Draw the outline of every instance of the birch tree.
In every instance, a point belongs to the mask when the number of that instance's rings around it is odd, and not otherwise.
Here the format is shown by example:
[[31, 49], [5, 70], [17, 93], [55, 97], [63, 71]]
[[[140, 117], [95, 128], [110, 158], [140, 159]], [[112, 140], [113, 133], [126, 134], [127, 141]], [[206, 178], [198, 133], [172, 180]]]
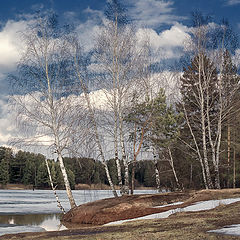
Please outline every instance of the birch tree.
[[[229, 106], [227, 98], [223, 96], [224, 90], [222, 74], [223, 72], [223, 55], [225, 47], [226, 31], [224, 30], [222, 34], [214, 35], [216, 31], [211, 26], [205, 18], [199, 13], [194, 16], [194, 28], [192, 33], [191, 46], [192, 52], [194, 56], [190, 66], [184, 69], [184, 74], [181, 80], [182, 107], [185, 117], [185, 122], [188, 127], [190, 133], [194, 144], [189, 146], [197, 155], [202, 168], [203, 181], [206, 188], [220, 188], [219, 166], [220, 162], [220, 150], [222, 139], [222, 125], [225, 119], [226, 114], [231, 107]], [[210, 170], [210, 162], [214, 170], [212, 175]], [[231, 94], [235, 94], [237, 88], [234, 87]], [[225, 29], [227, 27], [220, 25], [218, 29]], [[214, 177], [214, 186], [212, 180], [212, 176]], [[217, 35], [217, 42], [215, 38]]]
[[[105, 14], [107, 19], [96, 39], [94, 55], [95, 63], [98, 67], [101, 73], [97, 75], [95, 80], [97, 83], [105, 93], [105, 95], [108, 100], [108, 105], [112, 112], [112, 124], [110, 124], [114, 141], [114, 158], [116, 162], [118, 177], [118, 181], [122, 194], [125, 194], [129, 192], [129, 184], [128, 167], [126, 145], [126, 141], [123, 112], [128, 103], [127, 101], [131, 87], [136, 77], [136, 70], [138, 55], [135, 44], [136, 42], [135, 32], [133, 31], [133, 27], [129, 24], [126, 15], [126, 11], [118, 0], [113, 0], [108, 2], [107, 8]], [[124, 167], [124, 182], [122, 179], [121, 167], [120, 162], [120, 156]]]
[[69, 182], [63, 159], [64, 150], [67, 148], [70, 137], [73, 133], [84, 115], [82, 111], [77, 110], [72, 102], [77, 98], [72, 95], [73, 83], [71, 76], [71, 68], [66, 54], [67, 46], [64, 36], [64, 31], [59, 31], [55, 16], [49, 16], [37, 19], [22, 35], [22, 39], [25, 44], [16, 74], [11, 76], [12, 85], [14, 90], [10, 102], [17, 115], [17, 123], [22, 135], [17, 139], [23, 144], [33, 146], [50, 148], [57, 156], [63, 177], [66, 190], [69, 201], [72, 209], [76, 206], [72, 193]]
[[[104, 166], [106, 174], [108, 181], [113, 193], [114, 197], [118, 197], [117, 193], [111, 178], [106, 159], [103, 146], [103, 140], [102, 142], [100, 131], [99, 124], [96, 113], [96, 109], [94, 105], [94, 101], [91, 99], [87, 83], [88, 78], [86, 72], [84, 59], [81, 45], [78, 39], [75, 34], [68, 37], [68, 60], [69, 58], [72, 63], [74, 68], [74, 75], [78, 83], [77, 85], [77, 89], [78, 93], [82, 93], [85, 101], [85, 104], [84, 104], [87, 108], [89, 116], [91, 121], [93, 132], [93, 136], [95, 140], [98, 151], [98, 153]], [[82, 104], [80, 101], [78, 107], [82, 108]]]

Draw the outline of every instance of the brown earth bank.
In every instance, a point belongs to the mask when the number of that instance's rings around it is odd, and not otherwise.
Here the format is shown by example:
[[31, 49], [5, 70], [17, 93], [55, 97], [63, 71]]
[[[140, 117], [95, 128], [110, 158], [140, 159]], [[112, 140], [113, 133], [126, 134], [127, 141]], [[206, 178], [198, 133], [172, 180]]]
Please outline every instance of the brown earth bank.
[[[100, 224], [100, 217], [107, 218], [107, 222], [104, 218], [101, 223], [110, 222], [110, 217], [106, 214], [110, 215], [112, 220], [118, 220], [141, 216], [154, 212], [160, 212], [176, 208], [176, 206], [170, 206], [157, 209], [153, 209], [154, 206], [181, 201], [185, 202], [179, 206], [183, 207], [199, 201], [216, 199], [233, 198], [240, 197], [240, 189], [228, 189], [226, 190], [208, 190], [170, 193], [151, 195], [142, 195], [126, 196], [115, 199], [110, 199], [100, 200], [93, 203], [83, 204], [68, 212], [62, 219], [68, 219], [67, 226], [75, 228], [67, 230], [55, 232], [27, 233], [14, 234], [1, 236], [0, 239], [17, 240], [21, 239], [28, 240], [59, 240], [82, 239], [96, 240], [125, 239], [137, 240], [172, 239], [184, 240], [189, 239], [240, 239], [238, 236], [227, 236], [210, 233], [206, 231], [221, 228], [227, 225], [236, 224], [240, 224], [240, 202], [229, 205], [223, 205], [208, 211], [176, 213], [165, 219], [148, 220], [136, 221], [114, 226], [95, 226], [90, 224], [83, 226], [79, 224], [74, 224], [72, 220], [82, 221], [86, 222], [86, 220]], [[83, 215], [80, 210], [85, 211]], [[94, 218], [95, 213], [98, 217]]]
[[[75, 190], [111, 190], [111, 187], [109, 185], [103, 184], [76, 184], [75, 186]], [[135, 190], [147, 190], [156, 189], [153, 187], [149, 187], [139, 186], [135, 188], [137, 189]], [[115, 189], [118, 190], [121, 188], [119, 186], [115, 186]]]
[[[62, 221], [65, 226], [69, 228], [73, 224], [87, 224], [100, 225], [119, 220], [123, 220], [128, 219], [145, 216], [150, 214], [163, 212], [180, 207], [185, 207], [195, 202], [206, 200], [214, 199], [225, 198], [240, 196], [240, 189], [226, 189], [224, 190], [208, 190], [181, 192], [174, 192], [154, 194], [124, 196], [116, 198], [105, 199], [83, 204], [73, 209], [68, 212], [62, 217]], [[160, 208], [154, 208], [155, 206], [159, 206], [174, 203], [179, 201], [184, 203], [176, 206], [168, 206]]]
[[0, 184], [0, 189], [13, 190], [24, 190], [33, 189], [33, 185], [16, 184], [5, 184], [7, 185]]

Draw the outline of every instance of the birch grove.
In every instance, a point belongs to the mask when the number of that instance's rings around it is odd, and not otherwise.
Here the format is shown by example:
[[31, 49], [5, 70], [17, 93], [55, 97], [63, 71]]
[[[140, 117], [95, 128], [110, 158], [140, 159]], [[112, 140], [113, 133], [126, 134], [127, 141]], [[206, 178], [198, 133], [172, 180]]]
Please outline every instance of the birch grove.
[[[184, 75], [180, 78], [181, 84], [181, 90], [182, 98], [180, 104], [184, 113], [186, 123], [192, 137], [193, 143], [191, 147], [197, 156], [202, 168], [202, 174], [205, 188], [220, 188], [219, 166], [220, 164], [220, 155], [222, 139], [222, 127], [231, 108], [230, 101], [236, 94], [238, 90], [238, 86], [236, 82], [228, 93], [222, 94], [226, 89], [223, 85], [223, 54], [226, 50], [224, 47], [224, 43], [226, 35], [223, 33], [222, 37], [217, 40], [221, 42], [212, 49], [208, 45], [211, 40], [211, 29], [207, 22], [204, 22], [200, 16], [195, 16], [195, 27], [192, 32], [193, 36], [191, 39], [192, 44], [191, 48], [193, 51], [194, 57], [192, 60], [191, 66], [184, 70]], [[210, 162], [213, 167], [213, 174], [210, 170]], [[220, 28], [224, 28], [227, 26], [220, 26]], [[214, 177], [214, 183], [211, 181]], [[189, 91], [191, 87], [191, 94]]]
[[[146, 173], [149, 183], [153, 180], [159, 193], [165, 183], [167, 188], [182, 190], [186, 186], [210, 189], [223, 187], [238, 186], [239, 162], [238, 120], [239, 116], [239, 86], [238, 61], [232, 57], [237, 51], [233, 42], [235, 38], [227, 23], [213, 24], [200, 14], [195, 12], [193, 26], [187, 29], [188, 33], [182, 54], [186, 57], [186, 65], [179, 70], [160, 69], [162, 59], [151, 59], [160, 52], [152, 44], [151, 33], [147, 30], [139, 29], [128, 19], [126, 9], [116, 0], [109, 0], [107, 4], [105, 14], [97, 28], [91, 50], [85, 51], [76, 28], [60, 27], [54, 14], [32, 20], [30, 26], [22, 35], [23, 48], [16, 72], [9, 76], [13, 93], [9, 101], [11, 108], [16, 115], [17, 126], [20, 131], [19, 136], [11, 141], [19, 147], [24, 146], [48, 150], [59, 164], [65, 187], [71, 208], [77, 207], [68, 180], [66, 165], [67, 157], [72, 158], [87, 157], [98, 160], [105, 172], [104, 178], [111, 188], [114, 197], [118, 197], [117, 187], [122, 195], [133, 193], [137, 182], [138, 160], [145, 160], [149, 162]], [[47, 159], [46, 164], [51, 186], [58, 201]], [[168, 179], [164, 182], [164, 172], [168, 172]], [[176, 86], [175, 92], [169, 90]]]

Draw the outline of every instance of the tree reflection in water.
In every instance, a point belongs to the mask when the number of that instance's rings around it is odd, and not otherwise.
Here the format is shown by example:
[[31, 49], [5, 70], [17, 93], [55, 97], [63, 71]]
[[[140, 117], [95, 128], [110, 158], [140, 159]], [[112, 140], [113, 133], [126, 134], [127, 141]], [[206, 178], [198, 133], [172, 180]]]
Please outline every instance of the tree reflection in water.
[[48, 231], [55, 230], [61, 230], [66, 229], [65, 227], [61, 225], [60, 220], [61, 214], [29, 214], [25, 215], [1, 215], [0, 218], [0, 224], [6, 224], [25, 225], [38, 226], [43, 228]]

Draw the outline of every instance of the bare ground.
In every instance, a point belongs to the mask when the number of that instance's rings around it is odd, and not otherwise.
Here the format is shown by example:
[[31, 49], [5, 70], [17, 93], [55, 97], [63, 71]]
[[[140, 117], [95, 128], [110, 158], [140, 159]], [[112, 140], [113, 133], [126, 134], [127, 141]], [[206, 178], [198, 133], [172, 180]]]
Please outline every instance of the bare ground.
[[[74, 227], [74, 229], [56, 232], [32, 233], [24, 233], [12, 235], [7, 235], [0, 237], [0, 239], [19, 240], [19, 239], [34, 240], [46, 240], [89, 239], [141, 239], [141, 240], [168, 239], [240, 239], [240, 237], [219, 235], [206, 232], [209, 230], [220, 228], [227, 225], [236, 224], [240, 224], [240, 202], [225, 206], [220, 206], [215, 209], [207, 211], [184, 213], [179, 213], [172, 215], [166, 219], [149, 220], [139, 221], [113, 226], [95, 226], [92, 224], [101, 224], [112, 221], [131, 218], [146, 215], [151, 213], [160, 212], [176, 208], [176, 206], [163, 207], [158, 209], [152, 207], [180, 201], [184, 202], [180, 207], [184, 207], [198, 201], [236, 197], [240, 197], [240, 189], [229, 189], [227, 190], [204, 190], [195, 192], [171, 193], [152, 195], [142, 195], [126, 196], [116, 199], [110, 199], [100, 200], [95, 202], [82, 205], [72, 210], [64, 216], [63, 220], [69, 220], [63, 224], [69, 227]], [[92, 223], [84, 226], [78, 224], [87, 223]]]
[[[87, 224], [100, 225], [119, 220], [129, 219], [162, 212], [180, 207], [185, 207], [195, 202], [199, 201], [222, 198], [228, 198], [232, 196], [240, 195], [240, 190], [207, 190], [188, 192], [180, 192], [164, 193], [149, 195], [140, 195], [124, 196], [117, 198], [106, 199], [84, 204], [77, 207], [71, 210], [66, 214], [62, 217], [63, 224], [69, 228], [73, 224]], [[180, 201], [185, 203], [177, 206], [168, 206], [160, 208], [153, 208], [156, 206], [160, 206]]]

